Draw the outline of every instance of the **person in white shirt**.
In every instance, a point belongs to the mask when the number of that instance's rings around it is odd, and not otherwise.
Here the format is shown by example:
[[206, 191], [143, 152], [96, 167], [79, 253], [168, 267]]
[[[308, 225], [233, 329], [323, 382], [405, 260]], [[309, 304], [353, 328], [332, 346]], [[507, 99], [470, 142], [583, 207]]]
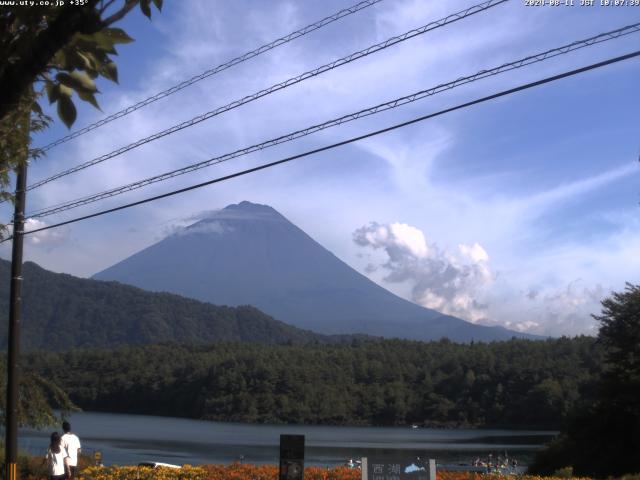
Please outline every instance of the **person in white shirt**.
[[68, 459], [67, 451], [61, 446], [61, 436], [56, 432], [51, 433], [51, 442], [45, 458], [48, 466], [49, 478], [51, 480], [64, 480], [66, 477], [66, 470]]
[[78, 460], [81, 450], [80, 438], [71, 432], [71, 426], [69, 422], [65, 421], [62, 425], [64, 433], [61, 438], [61, 443], [62, 447], [67, 453], [68, 457], [67, 461], [68, 469], [68, 479], [72, 480], [76, 477]]

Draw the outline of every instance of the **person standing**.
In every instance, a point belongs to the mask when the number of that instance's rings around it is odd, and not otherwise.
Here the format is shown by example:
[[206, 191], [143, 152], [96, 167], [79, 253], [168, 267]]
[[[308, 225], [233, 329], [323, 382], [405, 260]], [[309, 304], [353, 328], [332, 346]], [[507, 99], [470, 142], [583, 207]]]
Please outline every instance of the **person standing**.
[[68, 457], [67, 463], [68, 467], [68, 479], [73, 480], [76, 478], [78, 459], [81, 449], [80, 438], [71, 432], [71, 424], [65, 420], [62, 425], [64, 433], [61, 438], [61, 444], [64, 450], [66, 450]]
[[45, 458], [48, 466], [49, 478], [51, 480], [65, 480], [66, 476], [67, 463], [69, 459], [67, 452], [61, 445], [61, 438], [58, 432], [52, 432], [50, 444]]

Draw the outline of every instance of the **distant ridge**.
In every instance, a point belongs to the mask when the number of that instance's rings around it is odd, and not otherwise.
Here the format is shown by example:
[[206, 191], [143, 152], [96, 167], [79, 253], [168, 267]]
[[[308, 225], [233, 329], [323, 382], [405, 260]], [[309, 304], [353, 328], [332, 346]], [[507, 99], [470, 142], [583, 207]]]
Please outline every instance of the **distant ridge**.
[[[175, 343], [200, 344], [223, 341], [266, 343], [329, 343], [352, 340], [350, 338], [329, 337], [298, 329], [276, 320], [251, 306], [221, 307], [167, 293], [152, 293], [134, 287], [113, 282], [103, 282], [50, 272], [31, 262], [25, 262], [24, 267], [22, 343], [23, 349], [65, 350], [80, 347], [107, 347], [171, 342]], [[10, 263], [0, 258], [0, 342], [6, 346], [8, 314]]]
[[433, 341], [445, 337], [455, 341], [486, 341], [537, 337], [497, 327], [481, 326], [416, 305], [389, 292], [345, 264], [270, 206], [243, 201], [229, 206], [96, 274], [93, 278], [100, 280], [113, 280], [153, 291], [165, 291], [221, 305], [253, 305], [278, 319], [301, 328], [327, 334], [365, 333], [371, 335]]

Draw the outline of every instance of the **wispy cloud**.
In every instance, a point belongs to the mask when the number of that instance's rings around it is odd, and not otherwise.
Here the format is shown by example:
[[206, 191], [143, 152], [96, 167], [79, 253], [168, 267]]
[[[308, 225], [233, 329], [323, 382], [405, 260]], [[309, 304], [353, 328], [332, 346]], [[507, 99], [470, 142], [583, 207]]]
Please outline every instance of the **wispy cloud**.
[[629, 162], [597, 174], [561, 184], [549, 189], [524, 198], [517, 201], [516, 204], [519, 208], [532, 212], [543, 212], [551, 208], [558, 208], [558, 205], [563, 202], [573, 202], [580, 201], [581, 197], [599, 189], [607, 187], [618, 180], [640, 175], [640, 164], [637, 162]]

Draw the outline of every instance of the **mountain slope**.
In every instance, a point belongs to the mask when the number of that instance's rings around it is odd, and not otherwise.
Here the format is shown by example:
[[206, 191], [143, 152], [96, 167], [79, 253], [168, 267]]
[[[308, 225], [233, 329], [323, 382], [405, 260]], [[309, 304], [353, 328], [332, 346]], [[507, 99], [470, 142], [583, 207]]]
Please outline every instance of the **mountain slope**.
[[[114, 282], [103, 282], [50, 272], [28, 261], [24, 266], [22, 344], [25, 349], [43, 348], [53, 350], [93, 346], [108, 347], [118, 345], [168, 342], [191, 343], [206, 343], [223, 340], [268, 343], [319, 341], [323, 343], [335, 340], [290, 326], [274, 319], [251, 306], [221, 307], [167, 293], [154, 293]], [[0, 259], [0, 343], [6, 345], [9, 299], [10, 263]]]
[[235, 305], [250, 304], [289, 324], [327, 334], [361, 333], [384, 336], [428, 340], [446, 337], [456, 341], [483, 340], [499, 340], [524, 335], [498, 327], [479, 326], [422, 307], [400, 298], [379, 286], [344, 263], [271, 207], [243, 202], [236, 205], [231, 205], [167, 238], [96, 274], [93, 278], [101, 280], [114, 280], [154, 291], [167, 291], [216, 304]]

